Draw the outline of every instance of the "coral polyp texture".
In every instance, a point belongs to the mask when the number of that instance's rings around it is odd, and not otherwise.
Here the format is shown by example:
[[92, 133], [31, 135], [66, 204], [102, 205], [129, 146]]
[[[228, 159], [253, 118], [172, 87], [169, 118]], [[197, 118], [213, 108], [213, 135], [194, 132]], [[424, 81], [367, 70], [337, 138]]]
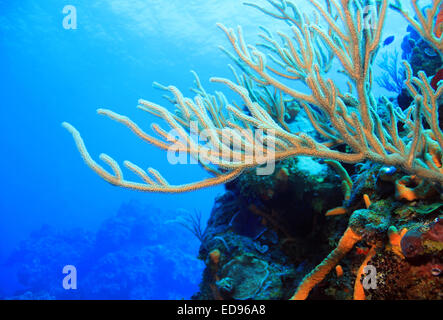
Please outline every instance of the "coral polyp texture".
[[[435, 0], [424, 8], [418, 1], [358, 0], [308, 0], [309, 7], [301, 7], [298, 1], [268, 0], [266, 4], [246, 3], [266, 15], [288, 24], [287, 32], [273, 32], [261, 26], [260, 43], [254, 46], [247, 44], [241, 27], [235, 30], [219, 24], [232, 48], [222, 48], [237, 68], [230, 66], [235, 79], [211, 78], [212, 82], [220, 83], [238, 95], [240, 101], [229, 103], [223, 92], [207, 93], [195, 72], [194, 98], [186, 98], [175, 86], [155, 85], [168, 93], [175, 110], [141, 99], [139, 108], [162, 120], [169, 128], [154, 123], [150, 134], [128, 118], [106, 109], [97, 112], [125, 125], [141, 139], [162, 149], [191, 155], [212, 177], [182, 185], [170, 184], [157, 170], [150, 168], [146, 171], [128, 160], [123, 165], [139, 177], [139, 181], [127, 181], [119, 164], [105, 153], [99, 156], [112, 170], [105, 169], [90, 156], [78, 131], [67, 122], [62, 125], [71, 133], [86, 164], [105, 180], [114, 185], [141, 191], [179, 193], [222, 184], [245, 203], [235, 203], [227, 218], [219, 215], [225, 210], [215, 207], [206, 231], [199, 237], [202, 242], [200, 256], [207, 264], [200, 293], [195, 296], [202, 299], [233, 298], [306, 299], [314, 289], [316, 298], [357, 299], [421, 298], [417, 292], [422, 292], [424, 298], [442, 299], [442, 282], [438, 271], [442, 266], [441, 208], [443, 180], [443, 134], [439, 117], [443, 90], [441, 75], [443, 52], [442, 22], [443, 0]], [[390, 14], [401, 15], [415, 39], [406, 43], [411, 47], [402, 62], [403, 78], [398, 66], [394, 66], [395, 98], [376, 94], [375, 83], [390, 83], [379, 79], [376, 73], [377, 54], [389, 39], [383, 42], [384, 27]], [[368, 291], [361, 283], [366, 265], [378, 266], [379, 290]], [[394, 282], [397, 287], [410, 285], [421, 274], [427, 275], [418, 282], [429, 290], [414, 287], [409, 295], [401, 297], [382, 283]], [[247, 223], [251, 219], [257, 222], [257, 230], [244, 234], [236, 219]], [[271, 162], [276, 164], [276, 172], [261, 176], [254, 171]], [[318, 196], [332, 187], [340, 190], [333, 199]], [[204, 143], [195, 140], [195, 131], [203, 131], [207, 134]], [[396, 265], [403, 272], [401, 279], [389, 276], [395, 272]], [[429, 56], [422, 65], [416, 63], [423, 51]], [[301, 229], [315, 242], [308, 245], [301, 235]], [[317, 172], [304, 172], [300, 167], [318, 167]], [[339, 263], [340, 277], [331, 272]], [[323, 261], [317, 258], [327, 251], [331, 251]], [[219, 201], [228, 206], [230, 201], [226, 197]], [[318, 283], [324, 283], [321, 289], [316, 289]], [[287, 216], [291, 211], [297, 218]], [[275, 261], [269, 260], [272, 251]], [[427, 50], [418, 50], [426, 44]]]

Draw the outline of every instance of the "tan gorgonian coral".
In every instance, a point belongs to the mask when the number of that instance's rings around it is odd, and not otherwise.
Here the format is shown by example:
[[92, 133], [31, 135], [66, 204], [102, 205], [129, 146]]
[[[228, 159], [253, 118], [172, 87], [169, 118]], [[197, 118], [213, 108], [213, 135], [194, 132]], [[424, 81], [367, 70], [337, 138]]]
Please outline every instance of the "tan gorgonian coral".
[[[127, 126], [140, 138], [163, 149], [186, 153], [197, 159], [213, 177], [183, 185], [170, 185], [158, 171], [151, 168], [146, 171], [127, 160], [124, 165], [141, 178], [140, 182], [125, 180], [120, 166], [108, 155], [103, 154], [99, 157], [111, 167], [112, 171], [106, 170], [91, 158], [78, 131], [71, 124], [63, 123], [64, 127], [70, 131], [85, 162], [102, 178], [115, 185], [142, 191], [163, 192], [183, 192], [224, 183], [240, 175], [245, 168], [255, 167], [270, 160], [276, 161], [289, 157], [301, 155], [352, 163], [368, 160], [390, 166], [396, 166], [415, 176], [443, 185], [442, 153], [443, 138], [438, 119], [438, 101], [443, 91], [442, 84], [434, 92], [426, 75], [422, 71], [414, 78], [409, 64], [405, 62], [407, 73], [406, 86], [415, 101], [403, 112], [386, 99], [379, 103], [372, 91], [372, 66], [379, 48], [383, 29], [389, 9], [389, 0], [309, 0], [313, 10], [303, 10], [312, 14], [303, 13], [297, 8], [296, 1], [280, 1], [268, 0], [274, 11], [251, 3], [266, 14], [289, 23], [290, 33], [279, 33], [277, 40], [265, 27], [261, 36], [264, 42], [260, 47], [270, 52], [267, 56], [256, 47], [246, 44], [240, 26], [237, 32], [220, 24], [235, 52], [230, 55], [243, 72], [241, 77], [236, 74], [237, 82], [214, 77], [210, 81], [224, 84], [240, 96], [242, 102], [230, 104], [222, 93], [208, 94], [198, 80], [195, 99], [186, 98], [175, 86], [160, 87], [173, 95], [171, 100], [177, 109], [173, 112], [162, 106], [141, 99], [139, 108], [165, 121], [174, 134], [156, 124], [151, 125], [158, 138], [148, 134], [130, 119], [109, 110], [99, 109], [98, 113], [109, 117]], [[420, 34], [441, 53], [442, 38], [437, 38], [432, 31], [442, 0], [434, 1], [431, 8], [422, 13], [415, 0], [411, 0], [417, 19], [413, 19], [396, 1], [391, 7], [399, 11]], [[291, 131], [283, 118], [287, 108], [295, 103], [302, 107], [316, 131], [316, 136]], [[340, 72], [347, 80], [347, 88], [341, 88], [331, 79], [337, 75], [330, 75], [333, 63], [340, 64]], [[207, 132], [205, 143], [200, 143], [192, 136], [193, 128]], [[263, 154], [258, 155], [252, 151], [258, 139], [265, 147]], [[389, 121], [383, 120], [378, 111], [382, 107], [388, 112]], [[339, 145], [348, 145], [347, 151], [340, 151]], [[406, 134], [400, 134], [398, 128], [401, 123]]]

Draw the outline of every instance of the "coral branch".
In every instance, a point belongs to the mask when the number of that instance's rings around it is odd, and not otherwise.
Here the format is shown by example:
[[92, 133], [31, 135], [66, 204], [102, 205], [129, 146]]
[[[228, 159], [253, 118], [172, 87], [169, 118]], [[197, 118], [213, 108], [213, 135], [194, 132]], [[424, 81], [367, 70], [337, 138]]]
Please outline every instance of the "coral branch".
[[[387, 14], [388, 0], [328, 0], [325, 7], [319, 0], [309, 0], [315, 13], [312, 18], [300, 13], [294, 1], [280, 0], [267, 0], [273, 9], [269, 9], [253, 4], [248, 4], [275, 18], [290, 24], [290, 34], [278, 33], [278, 40], [269, 30], [262, 28], [261, 38], [264, 42], [256, 47], [247, 44], [240, 27], [236, 31], [219, 24], [233, 48], [233, 54], [224, 49], [244, 74], [234, 73], [237, 83], [221, 78], [214, 78], [210, 80], [224, 85], [240, 96], [240, 102], [229, 104], [225, 96], [219, 92], [214, 95], [207, 93], [196, 75], [195, 98], [187, 98], [175, 87], [156, 84], [156, 87], [169, 93], [168, 100], [176, 107], [173, 111], [149, 101], [141, 100], [139, 108], [157, 117], [170, 128], [166, 129], [156, 124], [151, 125], [156, 137], [149, 135], [128, 118], [102, 108], [97, 112], [129, 127], [139, 138], [165, 150], [183, 153], [190, 156], [214, 177], [183, 185], [170, 185], [155, 169], [145, 171], [128, 160], [124, 166], [141, 178], [141, 182], [126, 181], [118, 164], [106, 154], [100, 158], [111, 167], [110, 173], [91, 158], [78, 131], [65, 122], [64, 127], [70, 131], [85, 162], [103, 179], [117, 186], [152, 192], [183, 192], [224, 183], [235, 178], [245, 169], [299, 155], [309, 156], [347, 163], [358, 163], [366, 160], [400, 168], [411, 174], [443, 185], [442, 151], [443, 147], [443, 133], [439, 127], [438, 108], [443, 89], [442, 84], [435, 91], [422, 71], [414, 78], [409, 64], [405, 62], [406, 86], [415, 100], [406, 111], [398, 110], [386, 99], [381, 106], [372, 93], [372, 68], [378, 49]], [[437, 38], [434, 33], [436, 16], [443, 0], [434, 1], [432, 7], [423, 13], [415, 0], [411, 1], [418, 19], [412, 19], [397, 1], [392, 7], [400, 12], [419, 33], [441, 53], [443, 37]], [[301, 106], [316, 132], [312, 134], [292, 132], [285, 120], [289, 107]], [[348, 87], [347, 91], [339, 88], [328, 73], [335, 58], [340, 64]], [[384, 109], [389, 113], [390, 123], [383, 120], [378, 109]], [[195, 138], [195, 131], [204, 132], [204, 141]], [[403, 127], [404, 133], [399, 133], [399, 126]], [[366, 21], [369, 13], [371, 25]], [[340, 144], [349, 147], [339, 149]]]

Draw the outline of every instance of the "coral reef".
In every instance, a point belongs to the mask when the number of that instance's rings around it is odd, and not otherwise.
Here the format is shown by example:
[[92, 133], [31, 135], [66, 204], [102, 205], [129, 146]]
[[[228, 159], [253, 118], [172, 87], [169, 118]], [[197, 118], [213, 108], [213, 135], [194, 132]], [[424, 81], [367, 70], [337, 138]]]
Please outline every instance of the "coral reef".
[[[252, 169], [238, 179], [227, 185], [228, 191], [217, 200], [205, 231], [205, 239], [200, 248], [199, 256], [207, 265], [199, 293], [193, 297], [197, 299], [235, 299], [239, 297], [253, 299], [287, 299], [292, 296], [294, 287], [319, 257], [327, 253], [329, 246], [328, 234], [335, 233], [336, 228], [341, 229], [346, 226], [340, 221], [333, 221], [329, 224], [325, 223], [325, 213], [329, 205], [340, 205], [344, 197], [341, 189], [335, 187], [341, 183], [341, 179], [330, 166], [315, 162], [318, 167], [315, 173], [306, 170], [306, 164], [313, 159], [293, 158], [278, 163], [274, 175], [258, 177]], [[218, 254], [217, 264], [210, 256], [215, 250]], [[254, 269], [247, 272], [237, 270], [241, 264], [245, 270]], [[261, 286], [256, 285], [266, 276]], [[243, 293], [239, 296], [236, 295], [237, 290]], [[244, 286], [248, 287], [246, 295]]]
[[[422, 199], [413, 200], [397, 199], [395, 184], [407, 174], [378, 165], [364, 166], [353, 175], [354, 187], [350, 199], [346, 201], [340, 187], [341, 177], [329, 166], [306, 179], [296, 160], [290, 159], [277, 164], [277, 173], [257, 181], [257, 177], [252, 170], [228, 185], [229, 191], [218, 199], [205, 232], [206, 236], [200, 250], [200, 257], [206, 264], [203, 280], [195, 299], [262, 299], [301, 299], [442, 299], [443, 281], [441, 274], [443, 251], [443, 204], [440, 193], [433, 193]], [[338, 190], [331, 198], [336, 199], [341, 198], [346, 214], [335, 216], [325, 216], [329, 205], [339, 205], [328, 200], [322, 208], [316, 208], [317, 198], [300, 197], [306, 201], [305, 206], [296, 206], [293, 202], [299, 192], [312, 194], [312, 187], [319, 198]], [[365, 265], [375, 266], [377, 273], [377, 289], [365, 289], [362, 285]], [[291, 172], [286, 196], [282, 198], [279, 171], [283, 167]], [[255, 294], [235, 296], [235, 290], [244, 291], [243, 285]], [[232, 268], [239, 265], [239, 260], [248, 265], [241, 271]], [[264, 283], [255, 292], [261, 276], [266, 276]], [[210, 255], [215, 249], [218, 257], [215, 264]], [[291, 184], [299, 180], [304, 181], [304, 185], [295, 187]], [[270, 194], [278, 198], [274, 203], [266, 197]], [[251, 208], [251, 203], [260, 206], [260, 210]], [[365, 204], [363, 194], [372, 200]], [[290, 215], [282, 208], [293, 208]], [[298, 289], [295, 295], [292, 289], [298, 285]], [[303, 227], [297, 228], [297, 223], [301, 223]], [[257, 270], [243, 272], [252, 268]], [[305, 217], [298, 215], [304, 213]]]
[[[128, 161], [124, 162], [125, 167], [137, 175], [141, 181], [127, 181], [119, 164], [105, 153], [99, 157], [112, 169], [107, 171], [90, 156], [78, 131], [67, 122], [62, 125], [72, 134], [85, 163], [101, 177], [113, 185], [148, 192], [183, 192], [226, 183], [227, 193], [218, 199], [204, 233], [197, 225], [198, 219], [188, 220], [194, 227], [189, 228], [202, 242], [199, 255], [206, 265], [197, 299], [401, 299], [442, 299], [441, 255], [442, 241], [441, 235], [443, 171], [443, 135], [440, 116], [443, 90], [441, 79], [443, 44], [441, 33], [442, 0], [436, 0], [427, 8], [420, 7], [417, 0], [411, 0], [413, 13], [406, 11], [401, 1], [347, 0], [308, 1], [315, 14], [302, 14], [295, 1], [268, 0], [269, 7], [248, 3], [253, 7], [289, 25], [288, 31], [275, 34], [262, 27], [261, 43], [256, 46], [247, 45], [240, 27], [237, 32], [220, 24], [234, 52], [223, 49], [241, 71], [241, 75], [233, 69], [235, 81], [212, 77], [211, 82], [222, 83], [239, 95], [241, 101], [230, 104], [222, 93], [208, 94], [196, 76], [195, 99], [186, 98], [175, 86], [155, 85], [172, 95], [173, 110], [141, 99], [139, 108], [165, 121], [170, 130], [153, 123], [152, 128], [157, 137], [147, 133], [130, 119], [107, 109], [98, 109], [99, 113], [127, 126], [140, 138], [162, 149], [190, 155], [210, 174], [209, 178], [183, 185], [172, 185], [156, 170], [150, 167], [147, 171]], [[391, 10], [396, 10], [409, 24], [410, 36], [401, 47], [409, 50], [403, 57], [405, 80], [403, 85], [396, 63], [390, 74], [396, 80], [393, 86], [397, 98], [375, 97], [372, 83], [378, 79], [373, 69], [381, 43], [384, 25]], [[378, 288], [373, 290], [365, 288], [363, 274], [368, 266], [376, 267]], [[307, 119], [313, 130], [297, 130], [301, 118]], [[195, 138], [195, 132], [204, 132], [204, 143]], [[262, 174], [269, 164], [276, 165], [272, 173]]]
[[[24, 289], [12, 297], [3, 297], [9, 299], [39, 300], [56, 299], [181, 299], [191, 297], [200, 280], [201, 266], [193, 255], [198, 246], [198, 241], [189, 240], [189, 232], [175, 223], [165, 223], [164, 219], [177, 219], [177, 212], [170, 212], [149, 208], [144, 208], [134, 202], [121, 206], [117, 215], [104, 221], [96, 232], [77, 229], [59, 231], [54, 228], [47, 226], [33, 233], [28, 240], [22, 242], [8, 260], [8, 264], [15, 266], [18, 270], [17, 277]], [[76, 290], [64, 290], [62, 286], [62, 270], [65, 265], [74, 265], [78, 273], [78, 286]], [[175, 235], [173, 241], [168, 235], [172, 233]], [[161, 284], [157, 279], [162, 279]]]

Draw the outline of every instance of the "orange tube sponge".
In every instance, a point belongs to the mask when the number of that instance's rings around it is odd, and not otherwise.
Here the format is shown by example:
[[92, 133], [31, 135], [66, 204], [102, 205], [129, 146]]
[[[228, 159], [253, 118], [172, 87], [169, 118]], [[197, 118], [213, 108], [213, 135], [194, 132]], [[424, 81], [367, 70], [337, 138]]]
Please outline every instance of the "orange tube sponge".
[[391, 250], [400, 257], [404, 258], [401, 247], [401, 240], [408, 230], [404, 228], [400, 231], [399, 231], [393, 226], [391, 226], [388, 231], [389, 241]]
[[218, 264], [220, 260], [220, 251], [217, 249], [213, 250], [209, 253], [209, 255], [210, 259], [214, 265], [218, 265]]
[[412, 201], [426, 199], [434, 196], [437, 192], [435, 188], [427, 180], [421, 179], [416, 176], [405, 176], [400, 179], [396, 181], [396, 189], [395, 196], [397, 200], [403, 200]]
[[366, 194], [364, 194], [363, 197], [365, 204], [366, 208], [368, 209], [372, 203], [368, 195]]
[[343, 267], [342, 269], [341, 265], [337, 265], [335, 268], [337, 277], [339, 278], [343, 276]]
[[361, 265], [358, 270], [357, 275], [357, 277], [355, 281], [354, 290], [354, 300], [365, 300], [366, 296], [361, 282], [361, 277], [363, 273], [365, 267], [373, 256], [375, 255], [376, 251], [376, 245], [372, 246]]
[[332, 216], [346, 214], [348, 212], [346, 208], [342, 207], [339, 207], [332, 209], [328, 211], [327, 210], [326, 216]]
[[396, 181], [396, 199], [399, 200], [403, 200], [413, 201], [418, 199], [418, 197], [414, 189], [407, 186], [410, 182], [414, 180], [413, 177], [406, 176]]
[[291, 300], [303, 300], [307, 298], [309, 294], [313, 287], [314, 287], [325, 278], [325, 277], [337, 264], [353, 247], [356, 243], [362, 239], [362, 237], [354, 232], [349, 226], [341, 238], [336, 248], [313, 270], [309, 274], [305, 276]]

